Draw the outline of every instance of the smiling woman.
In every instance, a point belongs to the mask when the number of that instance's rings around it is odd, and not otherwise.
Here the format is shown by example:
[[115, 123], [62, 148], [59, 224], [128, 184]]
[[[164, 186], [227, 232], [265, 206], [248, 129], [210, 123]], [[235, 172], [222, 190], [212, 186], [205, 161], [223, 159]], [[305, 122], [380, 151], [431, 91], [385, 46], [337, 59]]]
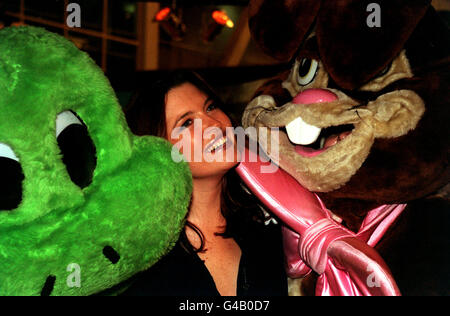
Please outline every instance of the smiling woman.
[[[193, 193], [185, 228], [174, 250], [153, 267], [141, 275], [125, 294], [133, 295], [287, 295], [287, 279], [284, 271], [280, 228], [276, 224], [265, 225], [266, 217], [258, 204], [258, 200], [246, 190], [235, 171], [238, 160], [235, 136], [223, 136], [233, 125], [228, 115], [224, 112], [225, 106], [205, 82], [194, 73], [180, 71], [169, 74], [153, 86], [137, 93], [126, 111], [127, 120], [133, 132], [140, 135], [149, 134], [165, 138], [177, 147], [180, 134], [187, 145], [179, 149], [189, 163], [193, 180]], [[224, 156], [233, 151], [232, 159], [212, 160], [207, 159], [208, 154], [216, 154]], [[194, 151], [200, 152], [202, 157], [193, 157]]]

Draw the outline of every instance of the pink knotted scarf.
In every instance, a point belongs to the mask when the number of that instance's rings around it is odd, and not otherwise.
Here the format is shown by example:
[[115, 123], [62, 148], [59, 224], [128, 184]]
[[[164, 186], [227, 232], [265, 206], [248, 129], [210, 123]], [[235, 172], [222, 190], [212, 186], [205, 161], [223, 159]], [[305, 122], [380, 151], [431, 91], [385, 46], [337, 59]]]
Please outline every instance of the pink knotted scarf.
[[385, 262], [373, 248], [405, 208], [406, 204], [390, 205], [384, 205], [370, 211], [365, 218], [358, 233], [354, 233], [342, 226], [325, 206], [318, 196], [305, 189], [293, 178], [280, 168], [272, 173], [261, 173], [261, 167], [268, 164], [259, 161], [255, 162], [243, 161], [237, 168], [237, 172], [252, 191], [283, 223], [283, 240], [286, 259], [286, 267], [288, 275], [293, 278], [304, 277], [313, 270], [320, 275], [316, 287], [316, 295], [360, 296], [379, 295], [400, 295], [400, 292]]
[[[366, 274], [356, 278], [349, 271], [350, 267], [339, 267], [332, 259], [328, 258], [327, 249], [331, 242], [347, 237], [356, 237], [366, 243], [373, 248], [406, 207], [406, 204], [397, 204], [395, 205], [384, 205], [370, 211], [366, 216], [358, 232], [354, 234], [336, 223], [329, 222], [325, 224], [326, 220], [317, 223], [310, 228], [305, 238], [301, 238], [298, 234], [283, 226], [284, 249], [286, 260], [286, 270], [289, 277], [294, 278], [305, 277], [313, 270], [320, 275], [317, 281], [315, 293], [318, 296], [363, 296], [382, 295], [397, 296], [401, 294], [389, 272], [381, 269], [356, 253], [354, 257], [361, 260], [355, 260], [355, 264], [366, 267]], [[324, 209], [331, 215], [330, 211], [325, 208], [321, 200], [317, 197]]]

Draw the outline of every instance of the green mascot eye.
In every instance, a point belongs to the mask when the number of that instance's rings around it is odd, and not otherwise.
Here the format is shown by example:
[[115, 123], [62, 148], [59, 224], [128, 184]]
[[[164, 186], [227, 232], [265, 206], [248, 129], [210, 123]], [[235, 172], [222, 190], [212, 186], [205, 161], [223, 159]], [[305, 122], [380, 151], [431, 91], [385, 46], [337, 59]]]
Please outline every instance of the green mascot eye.
[[22, 199], [22, 182], [24, 178], [21, 166], [19, 160], [13, 151], [9, 146], [0, 143], [0, 175], [1, 173], [0, 182], [0, 211], [8, 211], [17, 208]]
[[63, 157], [63, 161], [66, 166], [72, 181], [81, 188], [87, 187], [92, 181], [93, 174], [96, 167], [96, 149], [94, 144], [84, 123], [71, 111], [64, 111], [57, 116], [56, 123], [56, 137]]
[[172, 157], [172, 146], [165, 140], [154, 137], [138, 137], [131, 134], [112, 88], [102, 72], [88, 56], [63, 37], [35, 27], [14, 27], [0, 30], [0, 281], [0, 295], [87, 295], [97, 293], [122, 283], [138, 272], [147, 269], [168, 252], [175, 243], [183, 226], [191, 194], [191, 175], [187, 163], [176, 163]]

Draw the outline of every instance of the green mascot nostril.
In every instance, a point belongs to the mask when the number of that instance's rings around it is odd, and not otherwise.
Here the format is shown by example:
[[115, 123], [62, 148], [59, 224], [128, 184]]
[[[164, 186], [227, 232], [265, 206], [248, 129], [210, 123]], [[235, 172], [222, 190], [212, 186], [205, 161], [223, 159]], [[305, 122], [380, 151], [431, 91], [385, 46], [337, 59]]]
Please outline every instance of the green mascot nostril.
[[[89, 295], [111, 288], [155, 263], [174, 245], [183, 226], [191, 194], [191, 175], [187, 164], [173, 162], [171, 145], [163, 139], [152, 137], [138, 137], [131, 134], [110, 84], [101, 71], [90, 58], [61, 36], [33, 27], [14, 27], [0, 30], [0, 144], [9, 150], [0, 150], [0, 170], [9, 170], [8, 181], [2, 179], [1, 186], [10, 187], [6, 182], [11, 181], [11, 194], [0, 193], [0, 295]], [[73, 119], [60, 123], [61, 113], [73, 113]], [[8, 198], [14, 200], [11, 195], [18, 201], [8, 210]], [[77, 174], [84, 175], [75, 181]]]

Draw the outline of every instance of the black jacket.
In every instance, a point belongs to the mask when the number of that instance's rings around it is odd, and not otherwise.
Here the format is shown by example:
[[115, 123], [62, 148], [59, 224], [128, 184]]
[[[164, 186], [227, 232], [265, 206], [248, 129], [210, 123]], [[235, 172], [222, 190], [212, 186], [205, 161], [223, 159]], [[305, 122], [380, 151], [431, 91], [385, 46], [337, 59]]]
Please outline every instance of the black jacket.
[[[255, 223], [243, 234], [234, 238], [240, 247], [242, 254], [238, 272], [237, 291], [237, 296], [287, 296], [287, 279], [284, 268], [281, 233], [280, 226], [272, 223], [267, 225]], [[220, 296], [212, 277], [202, 260], [195, 254], [190, 254], [178, 242], [172, 250], [152, 267], [137, 276], [131, 286], [121, 295], [136, 296]]]

